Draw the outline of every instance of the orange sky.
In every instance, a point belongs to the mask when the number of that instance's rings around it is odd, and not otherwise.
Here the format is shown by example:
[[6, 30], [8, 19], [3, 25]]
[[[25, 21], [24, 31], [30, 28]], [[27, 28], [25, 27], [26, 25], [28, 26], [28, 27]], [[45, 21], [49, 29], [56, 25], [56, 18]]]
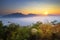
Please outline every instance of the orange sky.
[[45, 14], [43, 13], [48, 12], [48, 14], [60, 14], [60, 8], [56, 7], [46, 7], [48, 8], [44, 7], [41, 8], [37, 7], [39, 8], [35, 7], [37, 8], [32, 7], [30, 8], [19, 10], [16, 11], [21, 12], [26, 14], [30, 13], [37, 14]]
[[3, 11], [6, 13], [12, 13], [17, 12], [21, 13], [19, 12], [26, 14], [32, 13], [35, 14], [45, 14], [43, 13], [48, 12], [48, 14], [60, 14], [60, 8], [56, 7], [53, 7], [49, 8], [51, 7], [47, 8], [43, 7], [45, 8], [39, 8], [35, 7], [37, 8], [32, 7], [31, 8], [27, 8], [23, 9], [19, 10], [21, 9], [11, 10], [7, 10]]

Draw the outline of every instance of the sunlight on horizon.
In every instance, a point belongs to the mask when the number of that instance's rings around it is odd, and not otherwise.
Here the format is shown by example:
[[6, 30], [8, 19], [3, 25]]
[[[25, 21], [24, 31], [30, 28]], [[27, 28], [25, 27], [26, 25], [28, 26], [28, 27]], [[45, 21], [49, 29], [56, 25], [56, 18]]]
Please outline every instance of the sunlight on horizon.
[[49, 14], [48, 11], [45, 11], [43, 14], [47, 16]]

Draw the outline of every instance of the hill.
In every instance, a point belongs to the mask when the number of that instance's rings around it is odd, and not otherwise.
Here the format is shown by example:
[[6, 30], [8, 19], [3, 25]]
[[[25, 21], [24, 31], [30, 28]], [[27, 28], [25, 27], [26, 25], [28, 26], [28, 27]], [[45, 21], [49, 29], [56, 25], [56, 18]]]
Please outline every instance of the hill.
[[36, 16], [36, 14], [30, 14], [26, 15], [21, 13], [10, 13], [12, 14], [8, 14], [1, 17], [8, 18], [9, 18], [16, 17], [14, 18], [19, 17], [29, 17]]

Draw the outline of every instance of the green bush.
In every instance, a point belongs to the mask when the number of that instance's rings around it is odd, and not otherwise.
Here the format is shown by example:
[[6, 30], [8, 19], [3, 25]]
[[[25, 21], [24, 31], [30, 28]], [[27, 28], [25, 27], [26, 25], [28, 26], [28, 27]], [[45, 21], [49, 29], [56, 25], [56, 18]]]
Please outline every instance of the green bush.
[[0, 23], [0, 40], [60, 40], [60, 23], [58, 23], [54, 25], [50, 23], [42, 24], [44, 23], [38, 22], [36, 24], [32, 24], [32, 26], [21, 26], [13, 23], [5, 26], [3, 24], [1, 20]]

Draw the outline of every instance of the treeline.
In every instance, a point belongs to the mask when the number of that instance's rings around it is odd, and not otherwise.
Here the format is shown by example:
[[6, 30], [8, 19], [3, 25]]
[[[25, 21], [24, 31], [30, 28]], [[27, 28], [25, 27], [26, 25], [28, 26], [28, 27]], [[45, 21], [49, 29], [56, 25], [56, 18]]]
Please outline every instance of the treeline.
[[0, 40], [60, 40], [60, 23], [55, 23], [56, 21], [49, 23], [47, 23], [43, 24], [42, 22], [38, 22], [35, 24], [33, 24], [29, 26], [22, 26], [12, 23], [8, 25], [6, 25], [4, 26], [1, 20], [0, 23]]

